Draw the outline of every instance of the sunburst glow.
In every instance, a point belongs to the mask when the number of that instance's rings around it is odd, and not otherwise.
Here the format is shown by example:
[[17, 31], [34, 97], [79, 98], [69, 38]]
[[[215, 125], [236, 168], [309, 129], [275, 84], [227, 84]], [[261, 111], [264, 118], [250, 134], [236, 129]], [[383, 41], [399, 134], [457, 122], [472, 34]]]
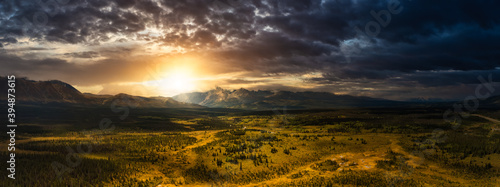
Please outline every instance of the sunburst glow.
[[201, 73], [199, 65], [200, 59], [188, 56], [183, 57], [173, 58], [166, 58], [161, 60], [156, 66], [152, 66], [148, 71], [151, 75], [146, 78], [152, 78], [153, 80], [146, 81], [141, 83], [149, 90], [150, 93], [154, 93], [154, 95], [169, 96], [173, 96], [182, 93], [190, 92], [198, 90], [201, 84], [200, 80]]
[[168, 90], [172, 90], [180, 92], [184, 92], [191, 91], [195, 89], [194, 79], [190, 71], [185, 69], [175, 69], [172, 71], [167, 73], [165, 79], [161, 80], [161, 84], [162, 88]]

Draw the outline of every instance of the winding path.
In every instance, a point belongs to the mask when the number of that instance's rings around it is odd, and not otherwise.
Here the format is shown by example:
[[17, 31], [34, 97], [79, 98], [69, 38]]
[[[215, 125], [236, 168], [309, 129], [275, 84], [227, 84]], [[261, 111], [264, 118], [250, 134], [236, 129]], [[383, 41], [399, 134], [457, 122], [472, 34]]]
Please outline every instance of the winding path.
[[[472, 114], [472, 116], [474, 116], [482, 118], [490, 121], [491, 122], [498, 124], [500, 124], [500, 120], [499, 120], [485, 116], [477, 114]], [[500, 131], [500, 128], [498, 126], [492, 125], [491, 130], [488, 136], [491, 136], [494, 132], [495, 131]]]
[[472, 114], [472, 116], [481, 117], [482, 118], [498, 124], [500, 124], [500, 121], [496, 119], [481, 115], [477, 114]]

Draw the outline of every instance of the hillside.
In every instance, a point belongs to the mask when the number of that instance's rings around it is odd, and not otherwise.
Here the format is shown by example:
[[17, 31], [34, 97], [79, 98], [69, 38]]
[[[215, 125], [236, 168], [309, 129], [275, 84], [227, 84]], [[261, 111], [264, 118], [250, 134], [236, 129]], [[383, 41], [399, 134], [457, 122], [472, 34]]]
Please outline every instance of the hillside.
[[[133, 96], [125, 94], [109, 95], [104, 95], [84, 94], [69, 84], [58, 80], [44, 81], [35, 81], [22, 78], [18, 78], [16, 81], [16, 102], [21, 103], [64, 103], [90, 105], [103, 105], [108, 106], [114, 103], [117, 105], [131, 105], [137, 107], [166, 108], [203, 108], [202, 106], [194, 104], [180, 102], [168, 97], [147, 97]], [[7, 84], [1, 84], [0, 89], [0, 93], [7, 93]], [[0, 82], [7, 82], [6, 77], [0, 77]], [[6, 100], [6, 96], [1, 96], [0, 100]]]

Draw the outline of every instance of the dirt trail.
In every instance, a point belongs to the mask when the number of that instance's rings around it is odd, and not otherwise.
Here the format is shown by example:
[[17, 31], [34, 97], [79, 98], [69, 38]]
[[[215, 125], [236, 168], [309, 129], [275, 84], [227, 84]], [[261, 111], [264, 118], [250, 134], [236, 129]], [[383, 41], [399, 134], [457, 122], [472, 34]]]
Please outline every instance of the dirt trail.
[[[217, 140], [215, 137], [215, 134], [223, 130], [214, 130], [212, 131], [195, 131], [186, 134], [188, 135], [197, 138], [197, 142], [191, 145], [187, 146], [182, 149], [168, 153], [169, 156], [173, 156], [174, 159], [175, 157], [178, 163], [181, 160], [187, 162], [182, 167], [188, 168], [196, 164], [197, 154], [192, 149], [203, 146]], [[152, 168], [150, 172], [143, 174], [138, 176], [137, 179], [142, 180], [150, 179], [154, 177], [158, 177], [159, 176], [165, 178], [166, 176], [160, 172], [162, 166], [155, 165], [151, 165]], [[161, 184], [157, 186], [173, 186], [175, 185], [169, 184]], [[180, 179], [183, 180], [183, 176], [176, 179]], [[198, 184], [188, 186], [199, 186]], [[205, 184], [200, 186], [206, 186]], [[179, 159], [182, 157], [184, 159]]]
[[391, 143], [390, 147], [392, 151], [398, 153], [402, 154], [409, 159], [407, 162], [410, 166], [415, 167], [416, 167], [422, 164], [423, 163], [423, 159], [420, 157], [416, 156], [413, 154], [408, 153], [399, 145], [397, 140], [393, 139], [390, 139]]
[[[270, 180], [264, 181], [257, 183], [252, 183], [243, 186], [273, 186], [273, 184], [281, 184], [286, 183], [292, 181], [291, 176], [302, 171], [309, 171], [310, 174], [327, 175], [332, 174], [336, 172], [344, 169], [359, 170], [370, 170], [375, 168], [376, 162], [378, 160], [383, 160], [387, 149], [390, 149], [395, 152], [400, 153], [411, 159], [407, 162], [413, 167], [417, 166], [421, 164], [423, 160], [419, 157], [408, 153], [399, 145], [397, 139], [390, 139], [391, 143], [386, 146], [375, 151], [370, 151], [358, 153], [347, 152], [343, 153], [337, 153], [329, 155], [324, 156], [317, 161], [308, 164], [297, 168], [287, 174]], [[330, 171], [322, 172], [312, 169], [313, 165], [329, 160], [327, 159], [335, 160], [339, 163], [341, 167], [336, 171]], [[344, 157], [350, 161], [344, 163], [340, 160]], [[354, 162], [358, 165], [348, 165], [353, 163], [354, 163]]]
[[[463, 184], [467, 184], [467, 181], [462, 178], [454, 176], [455, 175], [451, 174], [449, 170], [440, 167], [436, 164], [431, 162], [425, 162], [425, 158], [419, 157], [420, 156], [424, 156], [422, 155], [416, 156], [416, 155], [409, 153], [408, 153], [398, 144], [397, 143], [398, 141], [394, 139], [391, 139], [391, 150], [394, 152], [403, 154], [405, 157], [409, 158], [409, 159], [406, 163], [414, 168], [418, 168], [416, 167], [421, 166], [425, 163], [426, 167], [430, 168], [428, 170], [424, 170], [418, 171], [424, 173], [425, 173], [429, 175], [439, 176], [447, 179], [451, 181], [459, 182]], [[409, 173], [405, 173], [410, 175], [414, 173], [414, 169], [409, 171]], [[433, 171], [428, 171], [431, 170]]]
[[279, 176], [279, 177], [264, 181], [256, 183], [252, 183], [244, 185], [241, 186], [245, 186], [251, 187], [255, 186], [272, 186], [276, 185], [274, 184], [291, 182], [292, 180], [290, 177], [294, 174], [295, 174], [302, 171], [310, 171], [317, 172], [311, 167], [317, 164], [323, 162], [328, 159], [330, 159], [334, 157], [340, 155], [338, 154], [334, 154], [330, 155], [324, 156], [322, 158], [317, 161], [311, 163], [300, 167], [296, 168], [290, 172], [288, 174]]
[[485, 116], [477, 114], [472, 114], [472, 116], [481, 117], [482, 118], [498, 124], [500, 124], [500, 120], [499, 120]]
[[[374, 169], [376, 164], [375, 160], [382, 160], [384, 155], [383, 153], [386, 148], [382, 148], [376, 151], [371, 151], [356, 153], [349, 152], [332, 154], [321, 157], [319, 160], [300, 167], [294, 169], [287, 174], [278, 177], [273, 179], [256, 183], [252, 183], [242, 186], [273, 186], [276, 184], [281, 184], [289, 182], [292, 182], [292, 175], [298, 173], [302, 171], [308, 171], [312, 175], [330, 175], [344, 169], [359, 170], [369, 170]], [[323, 172], [313, 169], [314, 164], [315, 165], [323, 162], [327, 160], [335, 160], [341, 166], [335, 171], [327, 171]], [[345, 158], [349, 161], [345, 162], [341, 162], [342, 158]], [[388, 147], [395, 145], [399, 146], [399, 145], [391, 143]], [[356, 163], [355, 165], [352, 163]]]
[[217, 133], [223, 131], [221, 130], [218, 130], [214, 131], [206, 131], [206, 133], [203, 131], [197, 131], [194, 137], [200, 140], [201, 140], [191, 145], [187, 146], [183, 149], [179, 150], [180, 151], [190, 150], [195, 148], [203, 146], [212, 142], [216, 140], [215, 135]]
[[472, 116], [474, 116], [482, 118], [490, 121], [491, 122], [498, 124], [496, 125], [492, 125], [491, 130], [488, 136], [491, 136], [496, 131], [500, 132], [499, 123], [500, 125], [500, 120], [499, 120], [485, 116], [477, 114], [472, 114]]

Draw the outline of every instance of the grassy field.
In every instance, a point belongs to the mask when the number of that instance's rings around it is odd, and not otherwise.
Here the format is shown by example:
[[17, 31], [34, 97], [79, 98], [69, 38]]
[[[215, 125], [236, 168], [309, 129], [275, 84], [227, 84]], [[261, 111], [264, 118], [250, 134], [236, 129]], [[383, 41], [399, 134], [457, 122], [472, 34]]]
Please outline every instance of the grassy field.
[[[131, 111], [127, 119], [119, 120], [117, 115], [110, 114], [104, 109], [77, 108], [68, 112], [56, 107], [44, 114], [53, 117], [41, 119], [36, 116], [25, 116], [16, 144], [17, 180], [1, 180], [0, 186], [213, 186], [498, 186], [500, 182], [500, 131], [495, 131], [498, 125], [496, 112], [479, 113], [464, 120], [457, 129], [442, 119], [443, 109], [369, 109], [290, 111], [285, 114], [274, 114], [271, 110], [262, 112], [193, 110], [185, 111], [148, 109]], [[100, 118], [109, 118], [117, 128], [103, 131], [98, 129]], [[35, 106], [25, 106], [24, 111], [43, 111]], [[6, 150], [6, 141], [2, 141], [0, 150]], [[7, 152], [0, 152], [3, 158], [8, 158]], [[1, 174], [6, 178], [7, 173], [4, 169]]]

